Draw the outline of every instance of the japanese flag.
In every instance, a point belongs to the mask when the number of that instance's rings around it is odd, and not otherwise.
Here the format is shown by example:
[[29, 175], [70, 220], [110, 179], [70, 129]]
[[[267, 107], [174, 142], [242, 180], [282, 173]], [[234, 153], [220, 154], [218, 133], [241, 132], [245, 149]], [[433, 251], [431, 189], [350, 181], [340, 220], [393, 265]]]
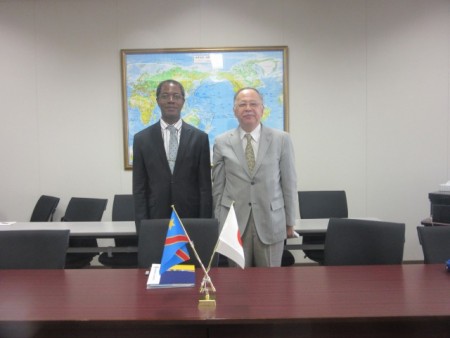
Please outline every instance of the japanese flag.
[[245, 264], [245, 260], [241, 237], [234, 208], [233, 204], [229, 211], [221, 232], [219, 237], [217, 246], [216, 251], [232, 260], [237, 264], [244, 270]]

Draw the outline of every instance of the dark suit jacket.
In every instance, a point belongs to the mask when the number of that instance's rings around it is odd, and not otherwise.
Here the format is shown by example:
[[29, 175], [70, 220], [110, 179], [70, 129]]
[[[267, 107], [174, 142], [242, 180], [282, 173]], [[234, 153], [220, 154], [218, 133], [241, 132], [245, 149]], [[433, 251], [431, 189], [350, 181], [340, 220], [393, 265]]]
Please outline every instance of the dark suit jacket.
[[180, 141], [173, 175], [171, 174], [167, 159], [162, 136], [161, 127], [159, 122], [137, 133], [134, 138], [133, 151], [133, 192], [135, 203], [135, 214], [138, 232], [141, 219], [170, 218], [173, 204], [180, 218], [212, 218], [211, 164], [208, 134], [182, 121]]

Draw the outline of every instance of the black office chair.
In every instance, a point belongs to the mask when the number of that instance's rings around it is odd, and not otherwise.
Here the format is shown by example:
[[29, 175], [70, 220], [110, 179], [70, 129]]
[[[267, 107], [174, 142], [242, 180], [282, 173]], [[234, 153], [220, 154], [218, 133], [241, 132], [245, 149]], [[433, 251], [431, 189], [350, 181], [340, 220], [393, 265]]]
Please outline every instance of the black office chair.
[[[135, 221], [134, 212], [134, 199], [132, 194], [125, 194], [123, 195], [115, 195], [114, 198], [112, 210], [112, 221]], [[137, 253], [119, 253], [115, 252], [110, 254], [106, 253], [102, 253], [99, 257], [99, 262], [104, 265], [113, 268], [137, 268]], [[137, 247], [138, 243], [137, 235], [134, 236], [114, 238], [116, 247]]]
[[[141, 268], [149, 268], [154, 263], [160, 264], [162, 256], [169, 223], [169, 219], [151, 219], [151, 220], [141, 220], [138, 244], [138, 266]], [[218, 239], [218, 223], [217, 219], [187, 219], [181, 219], [188, 235], [193, 242], [196, 250], [203, 264], [207, 268]], [[193, 264], [198, 268], [200, 265], [193, 252], [189, 244], [187, 244], [190, 256], [190, 260], [185, 263], [189, 264]], [[218, 260], [216, 253], [211, 266], [218, 266]]]
[[[73, 197], [70, 200], [65, 213], [61, 220], [69, 222], [90, 222], [101, 221], [105, 209], [107, 204], [107, 199]], [[89, 265], [96, 253], [68, 253], [66, 257], [66, 268], [81, 268]], [[96, 238], [71, 238], [69, 242], [69, 247], [97, 247], [97, 242]]]
[[0, 231], [0, 269], [63, 269], [65, 265], [65, 259], [69, 241], [69, 230], [10, 230], [6, 231]]
[[[348, 218], [348, 211], [346, 195], [346, 191], [298, 191], [300, 214], [302, 219], [335, 218]], [[326, 234], [319, 234], [317, 235], [304, 235], [302, 239], [303, 244], [325, 244]], [[324, 250], [303, 250], [306, 257], [320, 264], [323, 264], [324, 258]]]
[[370, 220], [344, 219], [331, 218], [329, 222], [325, 244], [324, 257], [324, 265], [366, 265], [389, 264], [402, 264], [403, 256], [405, 237], [405, 224]]
[[59, 198], [51, 196], [43, 195], [38, 199], [31, 216], [30, 222], [47, 222], [53, 220], [53, 215], [60, 200]]
[[419, 241], [422, 247], [424, 258], [424, 263], [429, 264], [433, 264], [444, 263], [450, 259], [450, 226], [418, 226], [417, 228]]

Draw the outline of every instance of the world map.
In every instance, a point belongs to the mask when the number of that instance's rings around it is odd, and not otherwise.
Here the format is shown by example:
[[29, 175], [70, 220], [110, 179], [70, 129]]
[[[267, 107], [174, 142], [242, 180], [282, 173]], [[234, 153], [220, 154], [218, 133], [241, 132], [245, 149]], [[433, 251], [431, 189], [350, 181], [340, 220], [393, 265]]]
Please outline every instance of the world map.
[[159, 121], [161, 113], [156, 100], [156, 88], [160, 82], [169, 79], [177, 80], [183, 85], [186, 95], [185, 101], [181, 116], [184, 121], [208, 133], [211, 150], [216, 136], [228, 130], [236, 128], [238, 124], [233, 111], [233, 97], [237, 90], [244, 87], [253, 87], [258, 89], [264, 98], [264, 111], [261, 123], [273, 128], [284, 130], [285, 126], [284, 111], [284, 74], [285, 70], [283, 50], [256, 50], [254, 51], [216, 52], [134, 53], [125, 54], [123, 66], [126, 70], [126, 102], [125, 113], [127, 126], [126, 167], [131, 168], [133, 157], [133, 139], [135, 134], [141, 130]]

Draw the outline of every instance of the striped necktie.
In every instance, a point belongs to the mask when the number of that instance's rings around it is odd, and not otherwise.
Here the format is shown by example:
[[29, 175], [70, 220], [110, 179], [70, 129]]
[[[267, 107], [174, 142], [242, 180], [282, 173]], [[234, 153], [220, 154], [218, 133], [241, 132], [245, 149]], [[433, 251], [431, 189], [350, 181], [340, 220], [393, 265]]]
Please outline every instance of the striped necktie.
[[174, 168], [177, 155], [178, 147], [178, 141], [177, 132], [176, 128], [172, 125], [170, 125], [166, 128], [169, 130], [170, 134], [169, 144], [168, 157], [168, 161], [171, 172], [173, 173]]

